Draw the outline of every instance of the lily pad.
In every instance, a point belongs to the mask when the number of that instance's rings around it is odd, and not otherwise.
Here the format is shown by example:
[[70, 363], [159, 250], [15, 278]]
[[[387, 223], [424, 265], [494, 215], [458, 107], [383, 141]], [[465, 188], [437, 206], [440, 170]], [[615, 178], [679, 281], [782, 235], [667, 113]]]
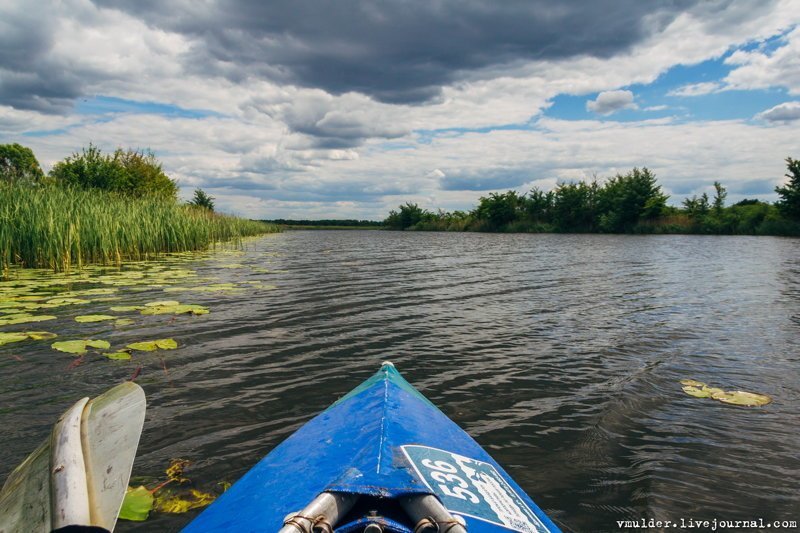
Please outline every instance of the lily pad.
[[78, 355], [86, 353], [88, 347], [100, 349], [106, 349], [110, 348], [110, 344], [108, 341], [100, 340], [73, 340], [69, 341], [61, 341], [53, 343], [51, 346], [55, 350]]
[[177, 301], [168, 300], [163, 301], [159, 301], [151, 302], [144, 305], [147, 307], [166, 307], [177, 306], [181, 303]]
[[53, 349], [67, 353], [76, 354], [81, 354], [86, 353], [86, 341], [80, 340], [73, 340], [71, 341], [61, 341], [53, 343], [51, 346]]
[[113, 306], [109, 308], [111, 311], [118, 312], [126, 312], [139, 311], [145, 308], [142, 306]]
[[742, 391], [731, 391], [723, 394], [715, 395], [713, 398], [727, 404], [750, 407], [767, 405], [772, 401], [769, 396]]
[[80, 323], [88, 323], [105, 321], [109, 320], [113, 320], [117, 318], [116, 316], [106, 315], [82, 315], [77, 317], [76, 315], [75, 320]]
[[127, 318], [122, 318], [117, 320], [116, 320], [114, 324], [115, 326], [120, 327], [134, 324], [135, 323], [133, 319]]
[[121, 351], [118, 352], [114, 352], [104, 353], [102, 354], [109, 359], [114, 360], [131, 360], [131, 355], [129, 352]]
[[158, 339], [160, 340], [138, 342], [127, 345], [127, 348], [140, 351], [154, 351], [159, 349], [168, 350], [177, 348], [178, 344], [174, 339]]
[[694, 387], [702, 387], [706, 386], [706, 383], [698, 381], [691, 379], [684, 379], [679, 382], [683, 385]]
[[57, 334], [49, 332], [41, 331], [29, 331], [24, 333], [31, 339], [34, 340], [49, 340], [57, 337]]
[[57, 316], [47, 315], [29, 315], [25, 316], [13, 315], [9, 315], [0, 320], [0, 325], [10, 325], [45, 321], [57, 319]]
[[178, 346], [178, 342], [173, 339], [161, 339], [155, 341], [156, 345], [159, 349], [169, 350], [170, 349], [176, 349]]
[[86, 341], [85, 341], [87, 346], [99, 349], [106, 349], [110, 348], [110, 344], [108, 341], [102, 340], [88, 340]]
[[685, 386], [681, 389], [687, 394], [694, 397], [701, 398], [706, 398], [711, 396], [710, 393], [703, 389], [692, 386]]
[[82, 299], [78, 298], [66, 297], [60, 297], [47, 300], [47, 304], [59, 306], [64, 305], [69, 305], [86, 304], [91, 303], [91, 300]]
[[210, 311], [205, 307], [199, 305], [189, 304], [182, 304], [175, 302], [169, 302], [173, 305], [151, 306], [149, 303], [147, 308], [141, 311], [142, 315], [180, 314], [190, 314], [199, 315], [208, 314]]
[[25, 333], [4, 333], [0, 332], [0, 346], [11, 343], [15, 342], [19, 342], [27, 339], [28, 335]]
[[117, 292], [117, 289], [113, 288], [96, 288], [80, 291], [80, 294], [89, 295], [108, 295]]
[[124, 520], [139, 521], [143, 521], [147, 519], [151, 510], [153, 509], [155, 499], [150, 491], [145, 486], [140, 486], [135, 488], [128, 487], [120, 511], [119, 518]]

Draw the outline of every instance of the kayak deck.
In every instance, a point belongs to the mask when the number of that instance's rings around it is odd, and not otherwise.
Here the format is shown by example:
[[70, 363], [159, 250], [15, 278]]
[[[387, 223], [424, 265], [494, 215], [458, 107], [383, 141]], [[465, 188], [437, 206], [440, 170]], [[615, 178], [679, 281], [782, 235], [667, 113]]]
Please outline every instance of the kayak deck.
[[356, 503], [333, 525], [336, 532], [363, 531], [368, 523], [377, 523], [387, 532], [412, 533], [418, 522], [408, 516], [408, 501], [428, 495], [435, 496], [452, 516], [465, 523], [467, 531], [482, 533], [517, 531], [523, 533], [555, 532], [560, 531], [497, 463], [470, 437], [407, 382], [391, 363], [385, 363], [377, 373], [298, 430], [266, 456], [188, 526], [183, 531], [280, 531], [287, 519], [297, 514], [322, 493], [330, 493]]

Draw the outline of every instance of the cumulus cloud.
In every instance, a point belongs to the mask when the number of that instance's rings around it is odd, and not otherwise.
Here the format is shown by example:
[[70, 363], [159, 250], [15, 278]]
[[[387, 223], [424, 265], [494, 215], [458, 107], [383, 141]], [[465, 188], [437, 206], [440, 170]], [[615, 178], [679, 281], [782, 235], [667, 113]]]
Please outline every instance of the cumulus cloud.
[[792, 95], [800, 95], [800, 25], [783, 38], [783, 44], [772, 52], [760, 50], [748, 51], [737, 50], [726, 59], [726, 64], [736, 66], [725, 78], [726, 87], [730, 89], [760, 89], [772, 87], [785, 87]]
[[596, 113], [603, 115], [608, 115], [624, 109], [637, 109], [638, 107], [634, 102], [634, 96], [632, 92], [627, 90], [618, 90], [614, 91], [607, 91], [599, 93], [596, 99], [592, 101], [587, 101], [586, 106], [587, 110]]
[[800, 120], [800, 102], [796, 101], [779, 104], [758, 114], [757, 117], [770, 122], [790, 122]]

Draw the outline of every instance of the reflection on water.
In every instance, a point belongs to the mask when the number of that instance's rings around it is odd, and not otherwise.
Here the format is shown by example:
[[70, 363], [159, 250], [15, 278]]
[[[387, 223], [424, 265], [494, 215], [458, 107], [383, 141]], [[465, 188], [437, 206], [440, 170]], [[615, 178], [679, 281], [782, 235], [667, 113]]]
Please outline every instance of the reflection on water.
[[[148, 395], [149, 409], [134, 474], [158, 476], [171, 457], [194, 459], [194, 479], [234, 481], [292, 431], [375, 371], [382, 360], [391, 359], [412, 383], [481, 443], [564, 529], [582, 531], [616, 531], [616, 520], [640, 518], [673, 519], [797, 519], [800, 515], [800, 371], [800, 247], [797, 240], [760, 237], [427, 234], [365, 231], [317, 232], [273, 234], [250, 244], [244, 253], [190, 258], [162, 269], [194, 272], [183, 279], [119, 287], [119, 300], [55, 309], [58, 320], [23, 326], [1, 326], [1, 331], [48, 330], [64, 338], [95, 336], [119, 346], [141, 340], [175, 337], [182, 347], [165, 353], [166, 372], [157, 356], [135, 354], [131, 361], [110, 361], [88, 356], [82, 365], [66, 370], [72, 358], [49, 349], [49, 342], [27, 341], [0, 347], [0, 472], [1, 478], [46, 436], [53, 421], [70, 402], [83, 395], [95, 395], [143, 366], [139, 381]], [[209, 307], [210, 315], [142, 317], [133, 312], [134, 325], [77, 324], [72, 316], [108, 312], [108, 305], [137, 305], [164, 299]], [[771, 395], [774, 403], [750, 410], [693, 398], [680, 391], [684, 377]], [[161, 515], [144, 524], [120, 523], [118, 530], [176, 530], [194, 515]], [[206, 290], [207, 286], [227, 284], [231, 290]]]

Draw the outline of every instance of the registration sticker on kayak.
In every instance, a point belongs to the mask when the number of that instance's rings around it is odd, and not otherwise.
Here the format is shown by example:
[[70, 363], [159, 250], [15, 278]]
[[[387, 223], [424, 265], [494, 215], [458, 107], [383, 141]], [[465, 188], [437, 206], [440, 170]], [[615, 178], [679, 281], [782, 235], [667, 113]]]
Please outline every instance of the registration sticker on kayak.
[[491, 464], [463, 456], [452, 452], [424, 446], [407, 445], [402, 447], [404, 453], [420, 478], [441, 501], [449, 511], [493, 523], [521, 533], [532, 533], [547, 532], [548, 530], [523, 500]]

